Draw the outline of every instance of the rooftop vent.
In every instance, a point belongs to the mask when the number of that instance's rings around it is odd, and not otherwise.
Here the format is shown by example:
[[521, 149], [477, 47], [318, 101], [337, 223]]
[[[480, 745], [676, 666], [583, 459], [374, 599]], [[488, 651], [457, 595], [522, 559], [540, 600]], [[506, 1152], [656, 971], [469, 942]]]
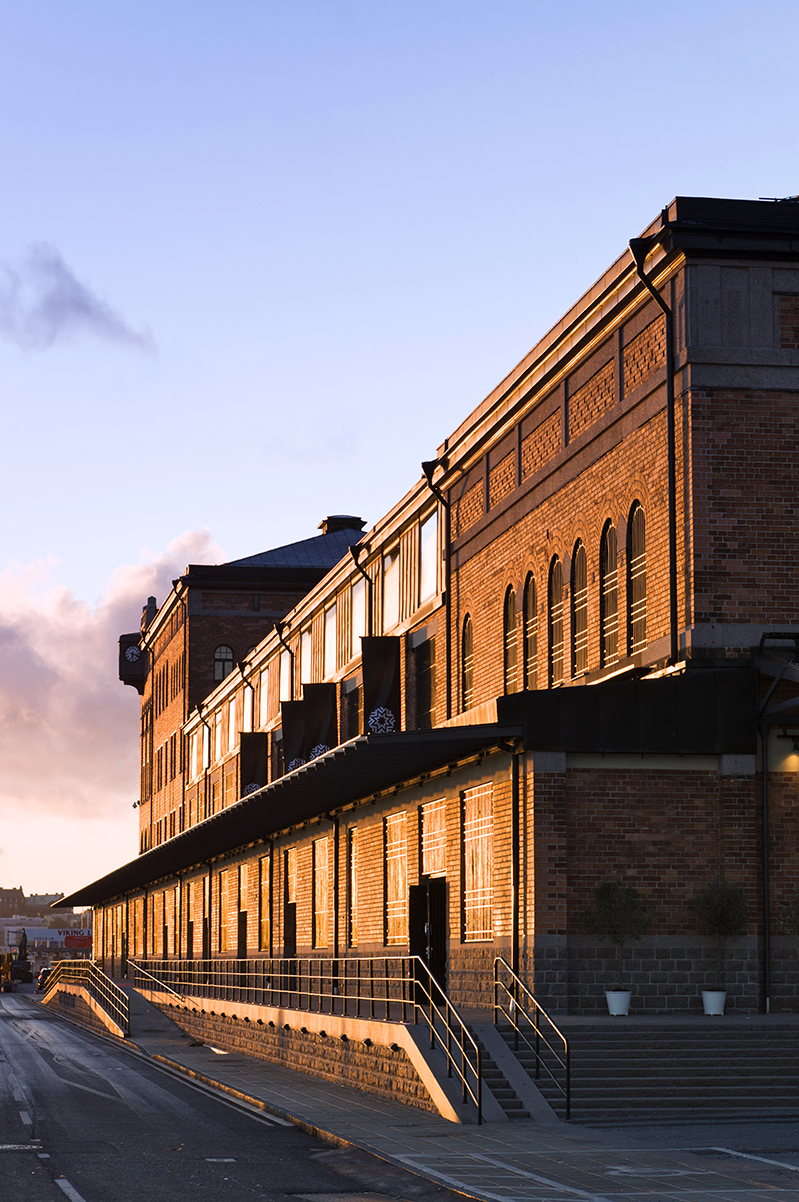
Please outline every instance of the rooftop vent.
[[325, 535], [348, 529], [359, 530], [363, 530], [365, 522], [362, 518], [350, 515], [329, 515], [320, 522], [319, 527]]

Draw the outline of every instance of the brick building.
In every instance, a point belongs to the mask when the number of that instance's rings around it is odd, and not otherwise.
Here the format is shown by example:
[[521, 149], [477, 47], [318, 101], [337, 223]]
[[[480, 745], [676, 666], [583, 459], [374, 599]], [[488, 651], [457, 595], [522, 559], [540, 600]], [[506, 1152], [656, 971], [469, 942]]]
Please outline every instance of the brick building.
[[799, 465], [799, 204], [677, 198], [425, 462], [421, 479], [366, 533], [357, 521], [337, 532], [327, 560], [310, 565], [276, 553], [215, 568], [190, 567], [164, 602], [146, 609], [141, 631], [120, 640], [121, 677], [142, 691], [141, 855], [65, 900], [95, 906], [95, 955], [116, 969], [127, 959], [346, 958], [417, 954], [426, 959], [456, 1005], [488, 1006], [495, 957], [507, 960], [545, 1006], [557, 1011], [598, 1011], [613, 980], [613, 951], [586, 935], [580, 919], [598, 882], [623, 879], [654, 902], [654, 923], [627, 963], [635, 1008], [657, 1013], [695, 1008], [712, 972], [712, 949], [695, 928], [687, 901], [719, 872], [745, 886], [750, 927], [729, 949], [728, 1005], [745, 1010], [798, 1004], [795, 941], [779, 933], [776, 908], [799, 888], [796, 805], [799, 762], [796, 473]]

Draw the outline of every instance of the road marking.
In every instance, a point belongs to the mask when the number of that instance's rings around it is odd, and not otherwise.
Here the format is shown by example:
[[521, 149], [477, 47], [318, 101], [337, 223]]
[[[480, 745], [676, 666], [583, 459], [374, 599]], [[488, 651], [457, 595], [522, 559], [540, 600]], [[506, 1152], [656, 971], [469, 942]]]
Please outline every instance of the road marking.
[[235, 1158], [211, 1157], [206, 1157], [205, 1160], [209, 1163], [236, 1163]]
[[734, 1156], [748, 1159], [775, 1166], [780, 1167], [799, 1172], [799, 1165], [787, 1163], [764, 1157], [737, 1151], [722, 1147], [713, 1147], [709, 1150], [717, 1151]]
[[83, 1090], [105, 1099], [117, 1102], [121, 1101], [118, 1094], [110, 1095], [79, 1083], [71, 1081], [61, 1078], [64, 1084]]
[[[584, 1199], [588, 1202], [611, 1202], [606, 1196], [588, 1192], [512, 1166], [504, 1162], [479, 1154], [470, 1154], [468, 1158], [469, 1163], [464, 1164], [461, 1168], [474, 1170], [480, 1168], [480, 1162], [488, 1164], [500, 1169], [509, 1174], [527, 1179], [549, 1187]], [[410, 1164], [415, 1163], [428, 1175], [462, 1190], [464, 1185], [463, 1179], [430, 1168], [426, 1162], [427, 1158], [422, 1155], [417, 1156], [403, 1155], [396, 1158]], [[479, 1193], [481, 1197], [491, 1199], [495, 1202], [508, 1202], [508, 1193], [494, 1193], [480, 1186]]]
[[0, 1144], [0, 1152], [5, 1151], [31, 1151], [38, 1150], [39, 1144]]
[[21, 1110], [19, 1113], [22, 1123], [26, 1125], [32, 1125], [32, 1120], [30, 1114], [25, 1110]]
[[70, 1200], [70, 1202], [85, 1202], [85, 1200], [71, 1184], [66, 1178], [57, 1178], [55, 1182], [57, 1185]]

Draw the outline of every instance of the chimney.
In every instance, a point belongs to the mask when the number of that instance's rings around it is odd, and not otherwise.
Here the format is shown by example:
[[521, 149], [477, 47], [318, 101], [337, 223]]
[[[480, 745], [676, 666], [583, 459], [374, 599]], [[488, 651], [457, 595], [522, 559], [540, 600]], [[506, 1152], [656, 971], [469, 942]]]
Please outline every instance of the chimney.
[[147, 598], [147, 604], [143, 608], [141, 622], [141, 630], [145, 631], [155, 618], [157, 611], [157, 603], [154, 595]]
[[322, 520], [318, 527], [324, 535], [331, 534], [339, 531], [346, 530], [362, 531], [365, 525], [365, 521], [360, 517], [349, 515], [330, 515]]

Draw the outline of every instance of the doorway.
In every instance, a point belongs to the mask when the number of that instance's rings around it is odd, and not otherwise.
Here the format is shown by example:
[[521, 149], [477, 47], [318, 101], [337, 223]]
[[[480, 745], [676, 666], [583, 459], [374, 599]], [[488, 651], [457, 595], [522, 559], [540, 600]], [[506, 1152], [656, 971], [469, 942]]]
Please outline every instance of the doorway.
[[438, 985], [446, 993], [447, 937], [447, 878], [423, 876], [419, 884], [409, 888], [409, 951], [412, 956], [419, 956]]

